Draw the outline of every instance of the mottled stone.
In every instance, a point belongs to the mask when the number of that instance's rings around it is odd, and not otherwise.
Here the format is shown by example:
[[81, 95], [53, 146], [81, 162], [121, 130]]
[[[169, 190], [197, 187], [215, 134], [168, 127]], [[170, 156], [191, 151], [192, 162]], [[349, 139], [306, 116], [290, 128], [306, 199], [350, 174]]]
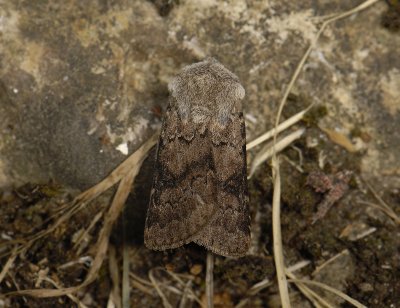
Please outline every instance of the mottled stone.
[[[196, 1], [192, 0], [168, 2], [168, 7], [161, 1], [94, 1], [82, 3], [78, 1], [9, 1], [0, 3], [0, 186], [29, 182], [42, 182], [52, 179], [63, 184], [82, 188], [94, 184], [110, 171], [160, 126], [159, 108], [165, 108], [167, 101], [167, 82], [184, 66], [210, 55], [215, 57], [242, 80], [246, 91], [245, 111], [249, 141], [271, 127], [278, 103], [288, 82], [303, 54], [315, 36], [320, 25], [314, 17], [351, 9], [356, 4], [344, 1], [302, 1], [284, 3], [280, 1]], [[361, 159], [362, 171], [367, 178], [379, 178], [392, 186], [399, 185], [400, 163], [398, 152], [400, 145], [399, 91], [400, 69], [400, 36], [382, 26], [381, 19], [387, 5], [380, 1], [371, 8], [352, 17], [333, 23], [324, 33], [307, 62], [295, 86], [295, 92], [327, 107], [328, 115], [320, 123], [323, 127], [337, 130], [350, 137], [365, 152]], [[298, 111], [288, 104], [285, 117]], [[370, 137], [368, 143], [361, 135]], [[363, 133], [355, 136], [354, 131]]]

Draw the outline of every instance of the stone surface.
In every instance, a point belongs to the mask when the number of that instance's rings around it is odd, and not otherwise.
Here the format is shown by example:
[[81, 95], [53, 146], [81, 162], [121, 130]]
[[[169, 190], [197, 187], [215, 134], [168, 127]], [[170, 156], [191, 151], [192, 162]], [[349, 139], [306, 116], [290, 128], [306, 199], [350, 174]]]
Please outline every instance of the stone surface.
[[[246, 89], [246, 113], [249, 141], [271, 127], [279, 100], [296, 66], [318, 30], [319, 25], [314, 17], [350, 9], [362, 1], [308, 1], [283, 3], [279, 1], [153, 1], [93, 1], [83, 4], [71, 0], [60, 3], [49, 1], [2, 1], [0, 5], [0, 137], [0, 185], [5, 186], [30, 182], [45, 182], [51, 179], [65, 185], [84, 188], [100, 180], [159, 127], [161, 111], [167, 104], [167, 82], [181, 67], [212, 55], [238, 75]], [[369, 9], [351, 17], [334, 23], [325, 31], [307, 62], [293, 91], [308, 101], [294, 106], [288, 104], [284, 113], [286, 117], [304, 108], [308, 103], [317, 102], [327, 107], [328, 115], [320, 123], [321, 127], [341, 132], [357, 145], [362, 156], [362, 173], [368, 178], [379, 178], [390, 186], [399, 185], [400, 161], [397, 156], [400, 145], [399, 91], [400, 75], [400, 36], [382, 27], [381, 18], [387, 8], [385, 3], [379, 2]]]

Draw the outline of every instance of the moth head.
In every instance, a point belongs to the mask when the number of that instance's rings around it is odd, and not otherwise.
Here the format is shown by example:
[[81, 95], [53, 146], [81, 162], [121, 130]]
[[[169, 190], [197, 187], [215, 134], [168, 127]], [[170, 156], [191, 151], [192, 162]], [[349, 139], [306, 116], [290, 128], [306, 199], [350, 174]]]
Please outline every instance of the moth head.
[[[238, 102], [243, 99], [245, 95], [245, 91], [243, 87], [240, 83], [238, 77], [227, 69], [214, 58], [208, 58], [204, 61], [187, 66], [169, 83], [168, 87], [172, 97], [172, 101], [176, 106], [182, 119], [187, 119], [191, 115], [196, 118], [207, 117], [211, 114], [218, 114], [219, 117], [226, 118]], [[203, 114], [197, 114], [199, 110]]]

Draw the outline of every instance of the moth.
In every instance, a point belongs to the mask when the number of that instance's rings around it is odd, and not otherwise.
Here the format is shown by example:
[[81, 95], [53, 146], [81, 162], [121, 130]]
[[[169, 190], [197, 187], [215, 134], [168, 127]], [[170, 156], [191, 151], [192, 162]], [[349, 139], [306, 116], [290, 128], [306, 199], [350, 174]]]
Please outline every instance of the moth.
[[219, 255], [233, 257], [243, 256], [247, 252], [250, 242], [250, 221], [246, 173], [245, 125], [242, 111], [241, 102], [245, 95], [245, 91], [238, 78], [214, 58], [208, 58], [204, 61], [187, 66], [168, 85], [170, 95], [169, 104], [164, 117], [158, 145], [154, 179], [145, 226], [144, 237], [145, 244], [149, 249], [160, 250], [176, 248], [193, 241]]

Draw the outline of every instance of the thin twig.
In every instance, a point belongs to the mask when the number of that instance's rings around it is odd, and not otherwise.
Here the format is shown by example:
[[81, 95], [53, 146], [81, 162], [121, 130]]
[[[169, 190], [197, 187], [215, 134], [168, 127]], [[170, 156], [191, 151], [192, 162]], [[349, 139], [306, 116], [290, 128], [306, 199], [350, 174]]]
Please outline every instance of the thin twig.
[[[191, 275], [183, 274], [177, 274], [160, 267], [157, 267], [150, 270], [154, 273], [157, 270], [161, 271], [170, 276], [184, 289], [187, 288], [187, 283], [184, 282], [181, 278], [181, 277], [189, 280], [190, 281], [191, 281], [195, 278]], [[182, 291], [172, 286], [171, 286], [170, 282], [165, 282], [161, 283], [157, 283], [157, 284], [160, 288], [161, 286], [167, 289], [171, 292], [175, 294], [183, 296], [184, 291]], [[200, 307], [203, 307], [203, 303], [201, 301], [195, 294], [191, 287], [187, 290], [189, 294], [188, 296], [189, 298], [194, 300], [198, 303]], [[149, 285], [154, 287], [154, 284], [150, 283], [143, 279], [131, 273], [131, 274], [134, 278], [140, 282], [145, 285]]]
[[[72, 301], [76, 303], [79, 308], [89, 308], [81, 302], [77, 297], [72, 294], [66, 294], [66, 296], [72, 300]], [[57, 288], [59, 289], [61, 288], [55, 281], [48, 277], [44, 277], [44, 280], [52, 284]]]
[[[400, 224], [400, 218], [392, 208], [386, 203], [369, 183], [369, 182], [364, 179], [363, 180], [364, 182], [368, 188], [372, 193], [377, 200], [379, 202], [380, 206], [376, 206], [379, 208], [391, 218], [398, 224]], [[361, 202], [364, 203], [368, 203], [366, 202]], [[370, 204], [368, 205], [372, 205], [374, 204]]]
[[162, 300], [163, 304], [165, 308], [172, 308], [172, 306], [165, 295], [162, 291], [157, 281], [154, 276], [154, 269], [151, 269], [148, 274], [149, 278], [152, 283], [158, 294]]
[[273, 199], [272, 219], [274, 256], [274, 258], [278, 283], [279, 291], [283, 308], [290, 308], [291, 306], [289, 296], [288, 285], [286, 279], [282, 243], [281, 229], [280, 214], [280, 207], [281, 187], [279, 165], [279, 159], [275, 157], [272, 162], [273, 166], [272, 166], [274, 186]]
[[[95, 215], [90, 224], [85, 230], [78, 238], [74, 244], [73, 249], [76, 249], [85, 238], [87, 238], [87, 237], [91, 230], [97, 223], [99, 221], [103, 214], [103, 211], [101, 211]], [[82, 251], [80, 249], [77, 250], [77, 255], [80, 255]], [[83, 247], [82, 245], [81, 247]]]
[[[96, 279], [99, 270], [107, 254], [109, 239], [113, 226], [121, 211], [130, 192], [134, 179], [139, 172], [141, 166], [146, 156], [147, 152], [150, 148], [150, 144], [153, 144], [154, 139], [150, 139], [136, 151], [141, 154], [139, 155], [132, 154], [136, 159], [135, 163], [131, 160], [132, 168], [127, 173], [123, 173], [123, 175], [111, 205], [105, 217], [104, 224], [100, 232], [96, 245], [96, 255], [89, 271], [84, 281], [80, 285], [68, 288], [54, 289], [42, 289], [22, 290], [8, 293], [8, 295], [26, 295], [40, 297], [51, 297], [60, 296], [73, 293], [85, 287]], [[82, 200], [86, 198], [92, 199], [93, 195], [84, 193]], [[99, 192], [96, 188], [95, 193]], [[92, 189], [87, 190], [91, 191]]]
[[254, 296], [255, 295], [262, 290], [266, 288], [267, 288], [273, 284], [268, 278], [265, 279], [257, 283], [250, 288], [249, 292], [248, 292], [250, 296]]
[[[179, 275], [170, 271], [168, 271], [163, 268], [162, 269], [163, 271], [169, 275], [183, 287], [186, 288], [187, 286], [184, 281], [179, 277], [182, 277], [187, 279], [190, 281], [192, 281], [194, 279], [192, 275], [181, 274]], [[202, 308], [202, 304], [201, 300], [197, 297], [191, 287], [188, 290], [190, 299], [194, 299]]]
[[109, 265], [109, 270], [112, 284], [112, 288], [110, 292], [109, 300], [109, 304], [111, 302], [113, 306], [117, 308], [121, 308], [121, 302], [120, 281], [120, 277], [117, 259], [115, 246], [111, 245], [110, 244], [108, 251], [109, 251], [108, 255], [109, 255], [108, 261]]
[[296, 140], [300, 138], [303, 134], [305, 132], [305, 128], [301, 128], [297, 130], [286, 136], [280, 140], [275, 145], [271, 147], [267, 147], [259, 152], [252, 162], [248, 179], [252, 177], [258, 166], [259, 166], [264, 162], [273, 156], [274, 152], [278, 153], [284, 149]]
[[186, 306], [188, 295], [191, 288], [192, 281], [190, 280], [188, 280], [185, 287], [183, 291], [183, 293], [179, 306], [179, 308], [185, 308]]
[[15, 259], [18, 255], [18, 246], [16, 246], [11, 253], [11, 254], [8, 258], [7, 262], [6, 263], [2, 269], [0, 273], [0, 283], [2, 282], [7, 273], [14, 263]]
[[400, 224], [400, 217], [391, 209], [389, 210], [384, 207], [380, 204], [377, 204], [365, 201], [359, 201], [360, 204], [364, 204], [375, 208], [381, 211], [394, 221], [395, 223]]
[[18, 254], [18, 250], [17, 245], [13, 250], [6, 263], [2, 269], [0, 273], [0, 283], [2, 282], [9, 269], [11, 268]]
[[294, 115], [280, 124], [278, 126], [276, 129], [274, 128], [263, 134], [247, 144], [246, 146], [246, 150], [248, 151], [253, 148], [271, 138], [272, 138], [276, 131], [277, 135], [278, 134], [293, 125], [300, 121], [304, 116], [314, 105], [314, 103], [312, 103], [305, 109]]
[[209, 308], [213, 308], [214, 306], [214, 291], [213, 280], [214, 260], [214, 254], [210, 251], [208, 251], [207, 254], [206, 278], [206, 287], [207, 307]]
[[123, 259], [122, 280], [122, 308], [129, 308], [130, 306], [130, 292], [129, 275], [130, 267], [129, 252], [127, 242], [125, 241], [123, 245]]
[[137, 162], [141, 160], [156, 143], [158, 139], [158, 134], [154, 134], [138, 149], [133, 153], [123, 162], [115, 169], [103, 180], [99, 183], [79, 195], [75, 199], [75, 201], [80, 203], [83, 202], [88, 203], [102, 193], [107, 190], [114, 185], [128, 174], [137, 163]]
[[304, 261], [300, 261], [295, 264], [291, 266], [287, 267], [287, 271], [292, 272], [298, 271], [299, 270], [307, 266], [311, 263], [309, 260], [302, 260]]
[[140, 284], [148, 286], [152, 286], [152, 283], [151, 282], [144, 279], [138, 276], [132, 272], [130, 272], [130, 276], [135, 280], [139, 282]]
[[131, 282], [132, 287], [134, 287], [147, 294], [151, 296], [154, 296], [153, 288], [153, 284], [151, 282], [144, 279], [138, 276], [132, 272], [130, 272], [129, 275], [132, 281]]
[[[305, 297], [312, 302], [314, 306], [318, 308], [322, 307], [331, 308], [335, 308], [333, 307], [335, 306], [328, 302], [315, 292], [302, 283], [297, 282], [297, 284], [295, 281], [296, 286]], [[286, 275], [290, 278], [294, 280], [297, 279], [295, 275], [291, 272], [287, 270], [286, 271]]]
[[353, 305], [358, 308], [367, 308], [367, 307], [351, 297], [339, 290], [322, 283], [314, 281], [303, 279], [290, 279], [289, 282], [298, 282], [300, 283], [313, 285], [323, 289], [332, 293], [340, 297], [349, 303]]
[[349, 253], [348, 249], [344, 249], [339, 253], [329, 259], [315, 269], [311, 275], [314, 276], [320, 272], [324, 267], [333, 262], [338, 258], [344, 255], [349, 254]]

